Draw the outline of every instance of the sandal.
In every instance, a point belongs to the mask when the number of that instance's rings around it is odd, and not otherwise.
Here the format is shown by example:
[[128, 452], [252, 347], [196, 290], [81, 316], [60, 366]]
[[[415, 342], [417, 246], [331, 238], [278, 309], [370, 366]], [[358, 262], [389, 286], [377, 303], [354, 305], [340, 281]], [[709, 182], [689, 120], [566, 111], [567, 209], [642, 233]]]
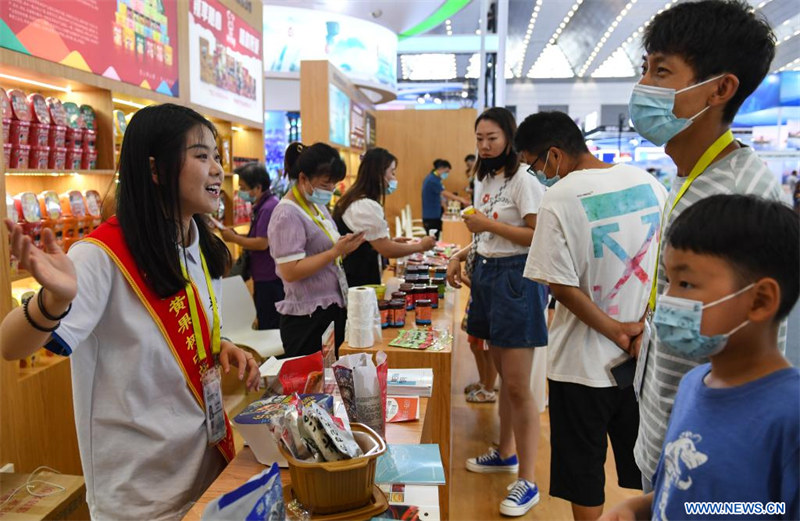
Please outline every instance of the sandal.
[[467, 402], [474, 403], [492, 403], [496, 402], [497, 398], [496, 392], [486, 390], [482, 385], [479, 388], [469, 394], [466, 398]]
[[470, 394], [477, 390], [481, 388], [481, 386], [480, 382], [475, 382], [468, 385], [464, 388], [464, 393], [466, 394]]

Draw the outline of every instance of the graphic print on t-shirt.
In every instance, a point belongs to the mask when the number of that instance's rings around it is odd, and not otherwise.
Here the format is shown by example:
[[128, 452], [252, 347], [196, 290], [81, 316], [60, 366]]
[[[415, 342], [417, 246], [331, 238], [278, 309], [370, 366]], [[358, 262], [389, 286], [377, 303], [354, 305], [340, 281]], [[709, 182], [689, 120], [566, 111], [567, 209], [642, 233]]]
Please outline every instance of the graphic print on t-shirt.
[[[618, 315], [618, 306], [613, 302], [624, 284], [634, 275], [642, 284], [647, 285], [650, 279], [646, 269], [641, 266], [641, 260], [646, 254], [652, 241], [657, 235], [660, 225], [660, 207], [655, 193], [648, 183], [618, 191], [585, 197], [580, 199], [589, 223], [594, 224], [591, 230], [594, 258], [603, 258], [606, 248], [624, 264], [624, 270], [620, 278], [609, 289], [596, 285], [592, 289], [595, 302], [610, 315]], [[627, 252], [623, 247], [612, 235], [618, 233], [624, 234], [632, 233], [631, 226], [642, 226], [648, 229], [641, 246], [634, 252]], [[632, 219], [626, 216], [642, 213], [639, 219]]]
[[693, 484], [691, 476], [683, 474], [704, 464], [708, 461], [708, 456], [697, 449], [697, 445], [702, 441], [702, 436], [685, 430], [675, 441], [670, 442], [665, 445], [663, 459], [663, 471], [665, 475], [662, 485], [659, 503], [654, 513], [654, 519], [667, 521], [666, 510], [669, 500], [670, 493], [675, 486], [680, 490], [688, 490]]

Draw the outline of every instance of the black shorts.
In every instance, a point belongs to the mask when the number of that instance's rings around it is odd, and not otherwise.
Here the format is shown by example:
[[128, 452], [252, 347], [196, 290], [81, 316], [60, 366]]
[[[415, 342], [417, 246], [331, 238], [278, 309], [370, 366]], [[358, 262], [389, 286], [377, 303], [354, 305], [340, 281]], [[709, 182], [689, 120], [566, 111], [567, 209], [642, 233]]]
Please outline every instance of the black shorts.
[[300, 316], [280, 315], [280, 334], [285, 353], [280, 358], [287, 358], [311, 354], [321, 350], [322, 346], [322, 336], [331, 322], [335, 323], [335, 349], [337, 358], [340, 345], [344, 342], [344, 334], [347, 310], [333, 303], [326, 309], [318, 307], [313, 314]]
[[607, 439], [611, 440], [620, 488], [642, 489], [641, 474], [635, 462], [633, 452], [638, 432], [639, 411], [632, 385], [623, 390], [616, 387], [594, 388], [578, 384], [549, 380], [549, 410], [551, 430], [551, 476], [550, 495], [561, 498], [581, 506], [593, 507], [604, 505], [605, 465], [607, 450]]

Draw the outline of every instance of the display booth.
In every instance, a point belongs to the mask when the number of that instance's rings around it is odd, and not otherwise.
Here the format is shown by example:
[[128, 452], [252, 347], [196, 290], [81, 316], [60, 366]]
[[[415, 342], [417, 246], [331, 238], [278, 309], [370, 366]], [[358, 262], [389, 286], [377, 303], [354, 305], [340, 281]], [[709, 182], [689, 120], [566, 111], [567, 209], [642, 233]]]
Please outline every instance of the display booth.
[[[57, 0], [41, 0], [49, 8], [37, 14], [24, 9], [25, 2], [0, 3], [0, 22], [9, 27], [0, 50], [0, 106], [4, 129], [0, 142], [3, 148], [0, 207], [2, 215], [24, 223], [25, 230], [37, 244], [45, 227], [51, 227], [65, 250], [113, 213], [119, 150], [127, 123], [137, 110], [150, 104], [171, 102], [193, 108], [213, 121], [219, 132], [218, 144], [225, 174], [222, 220], [231, 226], [235, 221], [237, 179], [231, 172], [240, 163], [263, 160], [262, 16], [261, 3], [230, 0], [178, 0], [101, 2], [91, 16], [78, 17]], [[23, 362], [0, 362], [2, 373], [0, 383], [0, 461], [14, 464], [16, 472], [30, 472], [43, 463], [67, 474], [81, 474], [73, 411], [69, 359], [41, 351]], [[39, 287], [33, 278], [10, 261], [7, 230], [3, 226], [0, 241], [0, 318]], [[85, 28], [82, 39], [66, 33], [66, 22]]]

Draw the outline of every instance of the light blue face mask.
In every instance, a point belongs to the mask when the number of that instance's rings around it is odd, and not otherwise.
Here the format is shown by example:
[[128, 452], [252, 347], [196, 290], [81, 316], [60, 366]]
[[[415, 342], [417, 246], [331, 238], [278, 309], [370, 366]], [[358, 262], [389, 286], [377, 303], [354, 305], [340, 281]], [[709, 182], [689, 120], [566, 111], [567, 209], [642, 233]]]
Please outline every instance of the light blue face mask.
[[390, 195], [395, 192], [398, 186], [398, 181], [395, 179], [391, 179], [388, 183], [385, 194]]
[[703, 310], [736, 297], [753, 287], [753, 283], [734, 293], [705, 305], [699, 301], [663, 295], [659, 296], [653, 319], [659, 342], [675, 353], [694, 359], [705, 359], [722, 351], [732, 335], [747, 325], [749, 320], [745, 321], [726, 334], [707, 336], [701, 334], [702, 314]]
[[[548, 178], [543, 170], [534, 170], [532, 165], [528, 170], [528, 172], [533, 174], [541, 184], [547, 187], [551, 187], [558, 181], [561, 179], [559, 174], [560, 166], [560, 161], [557, 167], [556, 175], [552, 178]], [[549, 159], [549, 149], [547, 155], [545, 159], [544, 166], [546, 167], [547, 163]]]
[[333, 191], [325, 190], [317, 188], [314, 188], [311, 194], [307, 195], [307, 199], [311, 202], [320, 205], [325, 206], [329, 203], [333, 196]]
[[639, 84], [634, 85], [629, 104], [629, 114], [635, 128], [640, 135], [657, 146], [662, 146], [678, 134], [690, 126], [692, 122], [711, 106], [706, 107], [690, 118], [679, 118], [673, 113], [675, 96], [725, 76], [723, 74], [679, 90]]
[[440, 178], [443, 180], [447, 179], [448, 175], [449, 177], [449, 172], [444, 172], [440, 173]]
[[248, 192], [243, 190], [239, 190], [239, 198], [243, 200], [245, 202], [253, 204], [254, 200], [253, 196]]

